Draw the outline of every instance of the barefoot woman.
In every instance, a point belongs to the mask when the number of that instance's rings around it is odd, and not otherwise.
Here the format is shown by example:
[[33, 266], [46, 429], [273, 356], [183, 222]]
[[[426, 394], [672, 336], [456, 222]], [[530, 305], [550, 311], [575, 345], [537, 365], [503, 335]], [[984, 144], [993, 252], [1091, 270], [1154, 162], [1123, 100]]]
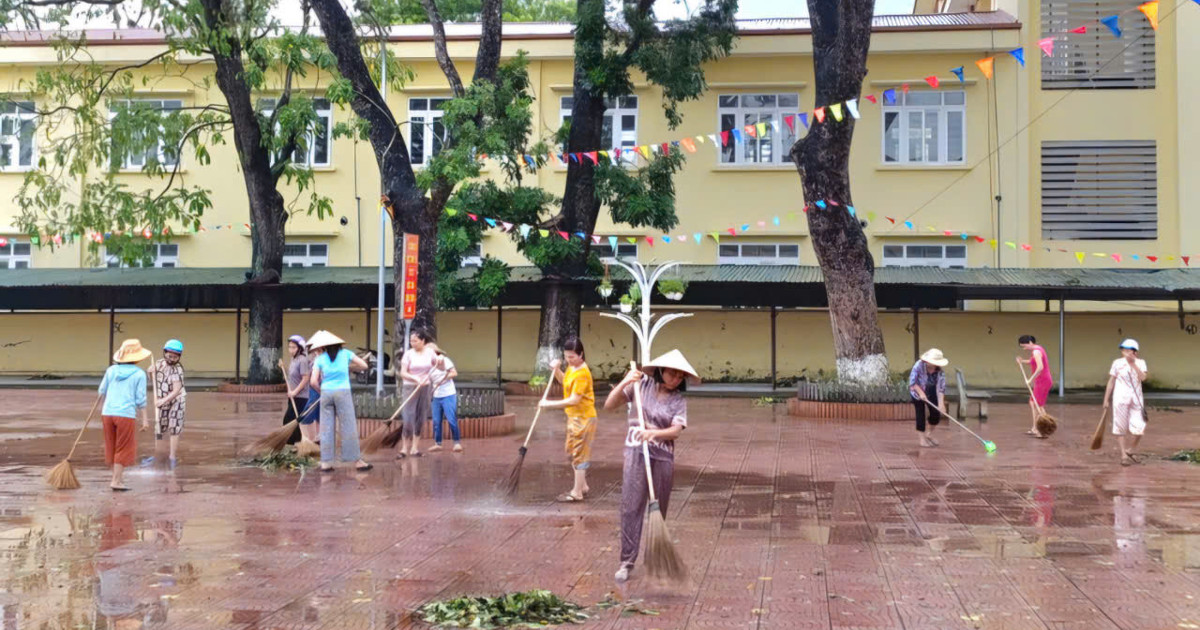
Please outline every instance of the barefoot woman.
[[634, 400], [634, 387], [640, 387], [646, 430], [642, 430], [635, 405], [630, 406], [625, 446], [623, 480], [620, 509], [621, 519], [621, 564], [614, 577], [619, 583], [627, 580], [637, 558], [649, 494], [642, 444], [647, 442], [656, 496], [662, 513], [666, 515], [672, 486], [674, 466], [674, 440], [680, 436], [687, 425], [687, 404], [684, 395], [688, 383], [697, 384], [700, 378], [679, 350], [673, 350], [638, 369], [633, 370], [614, 388], [605, 401], [605, 408], [611, 410]]

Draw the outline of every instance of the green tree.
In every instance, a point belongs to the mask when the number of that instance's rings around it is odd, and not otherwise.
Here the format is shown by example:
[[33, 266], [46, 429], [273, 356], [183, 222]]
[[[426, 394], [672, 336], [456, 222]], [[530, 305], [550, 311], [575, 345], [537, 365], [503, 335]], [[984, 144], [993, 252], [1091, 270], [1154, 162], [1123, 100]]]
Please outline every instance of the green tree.
[[[560, 22], [573, 20], [575, 12], [574, 3], [570, 0], [507, 0], [502, 12], [502, 19], [506, 22]], [[452, 22], [479, 22], [484, 0], [437, 0], [436, 7], [444, 20]], [[394, 23], [405, 23], [410, 24], [425, 23], [429, 21], [428, 13], [420, 0], [403, 0], [395, 3], [390, 19]]]
[[[815, 251], [825, 279], [839, 380], [876, 384], [887, 382], [888, 368], [873, 282], [874, 263], [860, 221], [846, 211], [813, 211], [806, 213]], [[874, 5], [873, 0], [842, 0], [838, 2], [808, 0], [812, 32], [816, 107], [858, 98], [866, 73]], [[849, 174], [849, 158], [855, 119], [848, 118], [842, 122], [827, 121], [813, 126], [806, 136], [795, 143], [790, 153], [800, 175], [806, 204], [831, 198], [844, 205], [853, 205]]]
[[[58, 63], [18, 86], [37, 103], [37, 126], [42, 154], [20, 187], [18, 224], [40, 245], [55, 247], [60, 239], [44, 235], [111, 235], [87, 241], [93, 256], [101, 248], [128, 264], [148, 261], [150, 244], [171, 239], [171, 230], [196, 230], [211, 202], [210, 191], [188, 184], [178, 175], [185, 159], [202, 166], [211, 162], [210, 148], [232, 137], [248, 199], [253, 259], [248, 281], [250, 365], [248, 375], [250, 383], [280, 382], [282, 376], [277, 366], [282, 344], [282, 300], [279, 290], [285, 224], [291, 214], [302, 211], [324, 217], [330, 213], [331, 202], [313, 190], [313, 171], [293, 158], [307, 153], [309, 138], [319, 123], [312, 99], [299, 90], [305, 80], [315, 88], [314, 72], [333, 70], [332, 58], [319, 39], [309, 34], [307, 24], [298, 32], [288, 32], [271, 15], [273, 1], [196, 0], [185, 4], [171, 0], [86, 0], [74, 3], [51, 0], [9, 1], [0, 5], [0, 26], [6, 29], [60, 27], [53, 43]], [[136, 63], [114, 68], [94, 59], [83, 36], [71, 37], [65, 27], [69, 18], [94, 20], [106, 16], [129, 26], [154, 26], [165, 36], [164, 50]], [[216, 86], [224, 96], [225, 104], [140, 103], [137, 92], [165, 80], [191, 81], [199, 91]], [[147, 179], [145, 186], [117, 176], [124, 168], [139, 165]], [[196, 57], [211, 59], [216, 71], [209, 77], [197, 68]], [[279, 191], [285, 185], [294, 193], [289, 203]], [[275, 97], [269, 101], [259, 98], [268, 91]]]

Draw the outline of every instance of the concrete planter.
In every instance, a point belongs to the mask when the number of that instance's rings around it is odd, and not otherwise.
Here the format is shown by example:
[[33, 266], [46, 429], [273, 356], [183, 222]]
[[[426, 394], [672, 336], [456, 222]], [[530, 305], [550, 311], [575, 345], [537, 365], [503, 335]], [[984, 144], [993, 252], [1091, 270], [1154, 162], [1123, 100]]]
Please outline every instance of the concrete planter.
[[863, 386], [844, 384], [834, 382], [824, 383], [801, 382], [797, 387], [797, 397], [788, 401], [787, 405], [789, 415], [808, 418], [870, 420], [912, 420], [913, 414], [907, 389], [903, 385]]

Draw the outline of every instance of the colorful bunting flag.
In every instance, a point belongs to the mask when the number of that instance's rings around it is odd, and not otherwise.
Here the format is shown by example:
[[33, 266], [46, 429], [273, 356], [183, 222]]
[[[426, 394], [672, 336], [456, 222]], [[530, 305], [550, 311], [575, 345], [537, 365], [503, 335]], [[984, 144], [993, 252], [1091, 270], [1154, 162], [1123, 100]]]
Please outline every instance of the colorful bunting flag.
[[697, 244], [701, 243], [703, 237], [701, 233], [697, 232], [693, 234], [693, 237]]
[[819, 123], [823, 123], [825, 119], [825, 112], [823, 107], [814, 110], [814, 117]]
[[564, 231], [557, 231], [558, 235], [564, 240], [570, 240], [570, 237], [568, 233]]
[[1144, 3], [1138, 6], [1138, 9], [1145, 15], [1153, 30], [1158, 30], [1158, 16], [1159, 4], [1158, 0], [1152, 0], [1152, 1]]
[[638, 238], [634, 237], [626, 237], [626, 241], [631, 244], [636, 244]]
[[1071, 30], [1070, 32], [1076, 34], [1087, 34], [1087, 26], [1081, 26]]
[[617, 246], [618, 238], [615, 236], [609, 236], [608, 239], [609, 244], [614, 253], [614, 255], [617, 250]]
[[[448, 208], [447, 207], [446, 212], [449, 216], [454, 216], [458, 213], [458, 209]], [[218, 228], [219, 230], [219, 226], [217, 226]]]
[[1017, 49], [1010, 50], [1009, 54], [1016, 58], [1019, 63], [1023, 68], [1025, 65], [1025, 61], [1023, 48], [1015, 48]]
[[1075, 256], [1079, 264], [1083, 264], [1084, 259], [1085, 257], [1085, 253], [1083, 252], [1075, 252]]
[[1039, 40], [1038, 44], [1045, 56], [1049, 57], [1053, 56], [1055, 37], [1048, 37]]
[[807, 113], [802, 112], [798, 114], [799, 119], [805, 128], [807, 130], [810, 126], [808, 120]]
[[950, 70], [958, 79], [960, 83], [965, 83], [964, 69], [963, 65]]
[[884, 217], [893, 225], [895, 225], [896, 221], [896, 219], [892, 217], [888, 216]]
[[468, 217], [473, 221], [478, 221], [478, 215], [474, 214], [468, 213]]
[[671, 237], [665, 235], [661, 237], [661, 239], [664, 243], [669, 244], [671, 241]]
[[597, 244], [596, 245], [600, 244], [601, 240], [601, 236], [599, 235], [593, 235], [592, 238], [593, 244]]
[[513, 226], [513, 224], [508, 222], [501, 222], [503, 227], [502, 229], [506, 232], [508, 232], [512, 230]]
[[915, 227], [913, 222], [909, 221], [904, 221], [903, 225], [909, 229], [909, 230], [913, 230]]
[[731, 129], [730, 132], [733, 136], [735, 142], [739, 143], [743, 142], [742, 136], [740, 130], [736, 129]]
[[925, 77], [925, 81], [934, 89], [938, 89], [940, 84], [939, 78], [935, 75], [932, 75]]
[[856, 119], [860, 119], [860, 114], [857, 105], [857, 99], [850, 99], [845, 102], [845, 104], [848, 112], [852, 118]]
[[750, 228], [750, 224], [743, 224], [741, 227], [741, 231], [744, 232], [748, 231]]
[[526, 224], [521, 224], [518, 228], [522, 238], [527, 238], [531, 230], [531, 226]]
[[645, 238], [646, 241], [652, 248], [654, 244], [654, 241], [653, 237], [646, 236]]
[[781, 224], [780, 219], [778, 216], [774, 216], [776, 217], [773, 217], [773, 223], [775, 226], [779, 226]]
[[877, 104], [876, 96], [872, 95], [866, 95], [865, 98], [867, 100], [871, 103], [873, 104]]
[[545, 229], [539, 229], [538, 231], [539, 235], [543, 238], [548, 238], [549, 236], [549, 230]]
[[994, 57], [988, 57], [975, 62], [987, 79], [992, 80], [994, 73]]
[[736, 229], [732, 227], [726, 229], [726, 231], [732, 236], [736, 236]]
[[730, 137], [730, 131], [722, 131], [720, 135], [722, 142], [721, 141], [722, 146], [728, 146], [729, 141]]
[[840, 103], [837, 103], [829, 105], [829, 109], [837, 122], [841, 122], [843, 119], [842, 105]]
[[682, 138], [681, 142], [683, 146], [688, 152], [695, 153], [697, 149], [692, 139], [688, 138]]
[[1122, 32], [1119, 26], [1120, 15], [1114, 15], [1100, 19], [1101, 23], [1108, 27], [1115, 37], [1119, 39], [1122, 35]]
[[489, 218], [485, 218], [485, 222], [490, 226], [488, 227], [495, 227], [497, 223], [495, 219]]
[[795, 130], [794, 115], [788, 115], [784, 117], [785, 123], [787, 124], [790, 133], [795, 134]]
[[720, 234], [716, 232], [712, 232], [708, 234], [711, 236], [709, 237], [713, 238], [713, 240], [719, 244], [720, 240]]
[[817, 200], [815, 203], [816, 207], [820, 209], [824, 209], [828, 206], [827, 205], [826, 201], [822, 200]]
[[888, 88], [883, 93], [884, 101], [885, 105], [892, 105], [896, 104], [896, 97], [894, 89]]
[[856, 215], [856, 211], [854, 207], [852, 206], [847, 206], [847, 209], [849, 213], [852, 217]]

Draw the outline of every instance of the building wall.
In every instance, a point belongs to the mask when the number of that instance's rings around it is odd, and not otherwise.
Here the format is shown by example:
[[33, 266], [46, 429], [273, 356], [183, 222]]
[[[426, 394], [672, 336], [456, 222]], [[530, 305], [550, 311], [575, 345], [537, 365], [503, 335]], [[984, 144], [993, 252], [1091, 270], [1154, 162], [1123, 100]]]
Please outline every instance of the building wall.
[[[1200, 366], [1192, 359], [1200, 349], [1195, 315], [1186, 316], [1182, 325], [1177, 313], [1079, 312], [1069, 303], [1065, 329], [1067, 387], [1101, 387], [1122, 338], [1138, 338], [1156, 387], [1200, 389]], [[973, 387], [1020, 387], [1020, 378], [1012, 358], [1020, 352], [1015, 340], [1022, 334], [1034, 334], [1048, 350], [1053, 374], [1059, 375], [1058, 313], [932, 312], [919, 314], [920, 350], [939, 346], [952, 361], [951, 367], [962, 369]], [[108, 313], [9, 313], [0, 315], [0, 371], [1, 375], [76, 374], [98, 375], [109, 363]], [[655, 341], [654, 354], [680, 347], [706, 380], [769, 382], [771, 370], [771, 311], [707, 311], [669, 324]], [[155, 351], [169, 338], [178, 336], [185, 344], [185, 365], [192, 376], [232, 378], [236, 368], [236, 313], [115, 313], [114, 344], [133, 336]], [[828, 314], [819, 310], [789, 310], [776, 314], [776, 368], [779, 379], [798, 377], [818, 378], [833, 373], [833, 353]], [[444, 335], [439, 344], [454, 359], [464, 379], [492, 380], [497, 370], [497, 314], [494, 310], [442, 312], [439, 322]], [[582, 331], [587, 358], [597, 378], [619, 377], [634, 354], [632, 332], [622, 324], [591, 310], [584, 313]], [[504, 380], [526, 381], [534, 374], [539, 312], [535, 309], [505, 309], [502, 314], [502, 367]], [[284, 331], [308, 335], [319, 327], [332, 330], [347, 340], [348, 347], [366, 346], [368, 333], [366, 311], [287, 313]], [[914, 360], [913, 315], [907, 312], [884, 312], [880, 316], [892, 372], [907, 372]], [[245, 369], [248, 363], [244, 335], [240, 367]]]

